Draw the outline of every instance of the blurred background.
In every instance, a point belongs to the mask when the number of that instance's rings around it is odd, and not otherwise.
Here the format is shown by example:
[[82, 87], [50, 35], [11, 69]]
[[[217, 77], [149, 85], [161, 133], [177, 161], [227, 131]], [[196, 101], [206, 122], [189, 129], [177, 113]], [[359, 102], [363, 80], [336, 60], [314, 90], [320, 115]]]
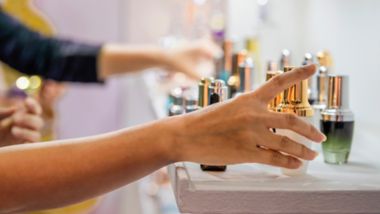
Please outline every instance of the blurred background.
[[[256, 69], [264, 70], [267, 60], [277, 60], [280, 56], [281, 50], [285, 48], [291, 50], [293, 65], [301, 65], [304, 53], [328, 49], [333, 58], [334, 66], [333, 73], [350, 75], [350, 105], [356, 116], [357, 125], [363, 133], [379, 136], [380, 116], [376, 114], [380, 104], [378, 92], [380, 88], [380, 23], [380, 1], [374, 0], [202, 0], [38, 0], [31, 1], [52, 25], [58, 36], [97, 43], [108, 42], [120, 42], [130, 44], [153, 44], [168, 47], [181, 42], [209, 36], [212, 31], [223, 29], [224, 36], [233, 40], [243, 48], [245, 39], [254, 38], [258, 45], [257, 54], [258, 65]], [[55, 126], [57, 137], [61, 139], [86, 136], [105, 132], [142, 123], [156, 119], [157, 114], [152, 103], [151, 96], [147, 90], [147, 83], [143, 73], [115, 78], [102, 85], [85, 86], [78, 84], [67, 85], [63, 94], [56, 102], [56, 122]], [[149, 176], [143, 180], [105, 196], [90, 213], [172, 214], [178, 213], [169, 183], [165, 179]]]

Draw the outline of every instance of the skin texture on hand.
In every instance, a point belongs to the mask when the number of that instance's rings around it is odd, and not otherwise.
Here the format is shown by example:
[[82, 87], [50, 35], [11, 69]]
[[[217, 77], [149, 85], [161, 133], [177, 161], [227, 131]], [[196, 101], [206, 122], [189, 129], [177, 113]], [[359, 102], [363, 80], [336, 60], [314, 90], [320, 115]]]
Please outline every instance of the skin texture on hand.
[[285, 137], [270, 132], [270, 128], [290, 129], [316, 142], [325, 141], [325, 136], [311, 125], [291, 114], [275, 113], [267, 110], [267, 104], [275, 96], [293, 84], [311, 76], [315, 70], [314, 65], [296, 69], [278, 76], [272, 79], [256, 91], [242, 95], [227, 102], [213, 105], [202, 110], [181, 116], [168, 118], [151, 123], [98, 136], [45, 143], [38, 143], [12, 146], [0, 148], [0, 213], [16, 213], [60, 207], [85, 200], [113, 190], [136, 180], [170, 163], [181, 161], [191, 161], [199, 163], [220, 165], [242, 163], [260, 163], [289, 168], [296, 168], [300, 166], [299, 158], [309, 160], [315, 158], [316, 153], [297, 143]]
[[195, 80], [200, 80], [200, 75], [197, 71], [197, 66], [200, 61], [211, 61], [220, 54], [219, 48], [211, 42], [207, 41], [199, 41], [184, 45], [180, 47], [167, 50], [161, 49], [156, 47], [128, 46], [110, 44], [106, 44], [101, 51], [98, 64], [99, 70], [99, 77], [103, 79], [116, 74], [121, 74], [135, 72], [154, 67], [158, 67], [163, 68], [170, 72], [180, 72]]
[[0, 147], [30, 142], [35, 142], [39, 141], [41, 137], [40, 132], [43, 125], [43, 121], [41, 117], [41, 107], [33, 98], [28, 98], [23, 102], [21, 107], [12, 107], [4, 108], [0, 109]]
[[[177, 147], [179, 151], [184, 151], [178, 160], [189, 161], [212, 165], [219, 165], [243, 163], [249, 162], [266, 164], [288, 168], [298, 168], [302, 163], [297, 159], [313, 160], [317, 155], [317, 153], [298, 143], [292, 140], [287, 137], [278, 135], [269, 130], [273, 128], [289, 129], [297, 133], [306, 137], [315, 142], [321, 142], [325, 140], [325, 136], [314, 127], [295, 115], [290, 113], [276, 113], [267, 110], [267, 103], [279, 93], [293, 84], [302, 80], [313, 74], [315, 70], [315, 65], [299, 68], [291, 72], [276, 77], [254, 92], [241, 95], [234, 99], [226, 102], [210, 106], [202, 111], [196, 112], [186, 115], [185, 123], [178, 123], [182, 125], [177, 134], [179, 138]], [[178, 117], [178, 121], [184, 118]]]

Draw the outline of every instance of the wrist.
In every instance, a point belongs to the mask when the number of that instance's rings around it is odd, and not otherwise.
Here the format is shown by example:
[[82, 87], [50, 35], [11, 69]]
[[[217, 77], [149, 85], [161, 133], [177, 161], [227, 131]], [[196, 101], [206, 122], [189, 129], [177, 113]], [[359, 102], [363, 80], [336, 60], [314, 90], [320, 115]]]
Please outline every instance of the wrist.
[[159, 138], [163, 140], [162, 144], [163, 144], [164, 151], [163, 153], [167, 159], [168, 162], [173, 163], [183, 161], [187, 160], [185, 159], [186, 155], [185, 154], [187, 150], [185, 149], [186, 141], [185, 133], [186, 133], [185, 123], [186, 117], [182, 116], [176, 116], [174, 117], [168, 118], [164, 120], [165, 128], [166, 129], [161, 132], [165, 134], [165, 135], [166, 136]]

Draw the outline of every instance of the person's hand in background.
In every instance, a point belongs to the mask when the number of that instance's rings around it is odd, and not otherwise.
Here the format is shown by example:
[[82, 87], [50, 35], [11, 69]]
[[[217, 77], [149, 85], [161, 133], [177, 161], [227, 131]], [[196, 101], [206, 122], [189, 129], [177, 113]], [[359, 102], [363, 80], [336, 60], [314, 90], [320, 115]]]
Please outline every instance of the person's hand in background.
[[40, 106], [33, 98], [28, 98], [19, 106], [0, 108], [0, 147], [5, 146], [30, 142], [36, 142], [40, 140], [41, 136], [40, 131], [43, 126], [43, 121], [40, 115], [41, 115], [42, 111]]
[[150, 68], [155, 67], [163, 68], [167, 70], [171, 73], [176, 72], [182, 73], [191, 78], [196, 80], [200, 79], [201, 75], [199, 68], [200, 63], [212, 62], [215, 57], [220, 57], [221, 53], [220, 48], [210, 41], [206, 40], [192, 42], [170, 49], [165, 49], [154, 47], [113, 44], [108, 44], [104, 45], [99, 58], [99, 78], [104, 79], [115, 74], [122, 74], [139, 71]]
[[167, 52], [166, 58], [167, 64], [166, 69], [171, 72], [179, 72], [185, 74], [186, 76], [195, 80], [199, 80], [203, 76], [213, 76], [210, 73], [206, 74], [202, 74], [202, 65], [212, 64], [215, 58], [221, 57], [222, 52], [218, 46], [212, 42], [208, 40], [199, 40], [201, 41], [192, 42], [172, 49]]

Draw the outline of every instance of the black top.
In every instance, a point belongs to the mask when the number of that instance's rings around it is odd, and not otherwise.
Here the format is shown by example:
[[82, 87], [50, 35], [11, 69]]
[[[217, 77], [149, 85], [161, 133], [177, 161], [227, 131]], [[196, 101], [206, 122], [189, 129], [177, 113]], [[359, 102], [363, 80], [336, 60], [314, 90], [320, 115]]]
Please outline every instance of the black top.
[[15, 19], [5, 13], [0, 6], [0, 60], [6, 64], [27, 75], [39, 75], [47, 79], [59, 81], [82, 82], [99, 82], [97, 74], [97, 58], [102, 45], [91, 45], [60, 39], [47, 37], [30, 30]]

